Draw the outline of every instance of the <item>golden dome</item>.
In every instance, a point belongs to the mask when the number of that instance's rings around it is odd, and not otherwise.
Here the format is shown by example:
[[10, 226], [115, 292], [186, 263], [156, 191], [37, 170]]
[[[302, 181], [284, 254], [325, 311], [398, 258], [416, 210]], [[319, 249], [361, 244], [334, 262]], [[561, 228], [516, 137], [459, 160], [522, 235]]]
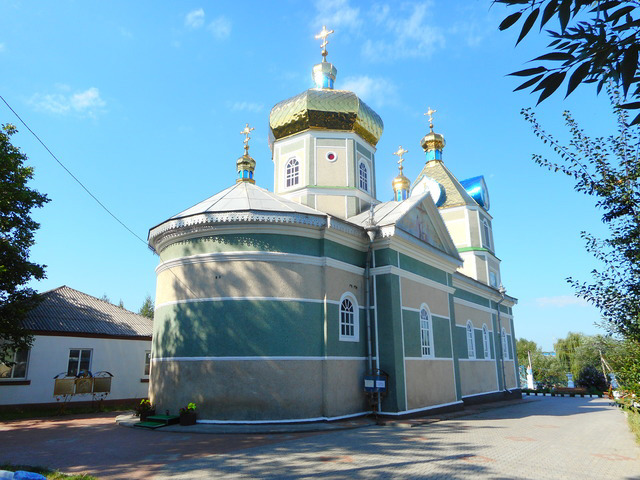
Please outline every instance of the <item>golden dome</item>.
[[255, 181], [253, 177], [255, 169], [256, 164], [255, 160], [246, 153], [244, 155], [238, 158], [236, 162], [237, 168], [238, 178], [236, 179], [236, 183], [243, 182], [247, 182], [255, 184]]
[[442, 150], [446, 143], [444, 139], [443, 135], [431, 131], [421, 139], [421, 145], [425, 152], [433, 150]]
[[403, 190], [408, 190], [410, 186], [410, 180], [405, 176], [401, 173], [398, 176], [393, 179], [392, 183], [393, 191], [395, 192]]
[[273, 137], [277, 140], [310, 129], [339, 130], [355, 132], [372, 145], [376, 145], [382, 134], [384, 126], [381, 117], [352, 92], [327, 88], [312, 88], [296, 96], [280, 102], [273, 107], [270, 113], [269, 122]]

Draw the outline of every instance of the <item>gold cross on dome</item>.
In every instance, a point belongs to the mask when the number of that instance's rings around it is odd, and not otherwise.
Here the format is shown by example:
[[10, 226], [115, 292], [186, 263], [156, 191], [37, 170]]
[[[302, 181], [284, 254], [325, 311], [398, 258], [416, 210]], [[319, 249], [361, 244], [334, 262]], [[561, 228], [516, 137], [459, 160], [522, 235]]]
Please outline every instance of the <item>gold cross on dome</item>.
[[430, 107], [428, 107], [428, 111], [425, 113], [423, 114], [429, 117], [429, 125], [431, 130], [433, 130], [433, 114], [437, 112], [437, 110], [433, 109]]
[[247, 122], [245, 128], [239, 133], [245, 135], [245, 139], [243, 141], [244, 145], [245, 153], [248, 153], [249, 147], [248, 143], [250, 139], [249, 133], [255, 129], [254, 127], [249, 127], [248, 123]]
[[400, 171], [401, 173], [403, 168], [402, 163], [404, 160], [403, 155], [409, 151], [405, 149], [404, 150], [402, 146], [399, 146], [397, 151], [392, 154], [395, 155], [399, 157], [398, 163]]
[[323, 40], [321, 44], [322, 51], [323, 61], [326, 60], [327, 52], [326, 47], [329, 43], [327, 39], [329, 35], [334, 33], [334, 30], [327, 30], [326, 26], [324, 24], [322, 30], [319, 34], [315, 35], [316, 40], [317, 39], [321, 39]]

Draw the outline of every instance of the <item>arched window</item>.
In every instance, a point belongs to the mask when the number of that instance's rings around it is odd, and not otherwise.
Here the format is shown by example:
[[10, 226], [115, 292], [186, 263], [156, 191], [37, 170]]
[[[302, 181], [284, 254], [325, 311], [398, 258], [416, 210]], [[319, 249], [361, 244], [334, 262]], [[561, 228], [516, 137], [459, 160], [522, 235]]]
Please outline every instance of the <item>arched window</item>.
[[292, 158], [286, 163], [285, 177], [286, 187], [289, 188], [295, 186], [299, 184], [299, 163], [297, 159]]
[[485, 219], [482, 220], [484, 235], [484, 239], [483, 246], [490, 250], [494, 250], [492, 249], [491, 236], [491, 230], [488, 221]]
[[368, 186], [368, 170], [366, 165], [364, 162], [360, 162], [359, 167], [359, 183], [360, 189], [368, 192], [369, 191]]
[[475, 345], [474, 330], [472, 322], [469, 319], [466, 326], [467, 341], [468, 353], [468, 358], [472, 359], [475, 358]]
[[420, 310], [420, 322], [421, 344], [421, 352], [423, 357], [432, 357], [434, 353], [433, 344], [432, 321], [430, 312], [427, 306], [423, 304]]
[[482, 329], [483, 340], [484, 358], [486, 359], [490, 359], [491, 355], [490, 350], [490, 341], [489, 332], [488, 328], [486, 324], [483, 324]]
[[504, 328], [502, 328], [501, 335], [501, 339], [503, 354], [503, 359], [508, 359], [509, 355], [507, 343], [507, 337], [506, 332]]
[[349, 293], [345, 293], [340, 300], [339, 337], [340, 341], [358, 341], [359, 339], [358, 332], [359, 334], [358, 307], [354, 296]]

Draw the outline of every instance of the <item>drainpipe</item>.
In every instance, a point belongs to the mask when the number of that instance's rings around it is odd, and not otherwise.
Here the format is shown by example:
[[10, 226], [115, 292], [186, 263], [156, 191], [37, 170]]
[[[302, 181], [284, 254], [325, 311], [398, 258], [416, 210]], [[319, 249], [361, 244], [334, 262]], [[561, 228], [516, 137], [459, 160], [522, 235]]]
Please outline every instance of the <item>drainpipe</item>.
[[501, 284], [498, 290], [501, 296], [501, 300], [497, 302], [497, 321], [499, 330], [501, 350], [501, 365], [503, 384], [503, 390], [507, 392], [511, 393], [506, 386], [506, 380], [504, 360], [504, 355], [502, 338], [502, 331], [501, 320], [500, 307], [501, 303], [505, 300], [505, 296], [506, 290], [502, 284]]
[[367, 347], [368, 369], [368, 374], [373, 375], [372, 346], [371, 319], [371, 311], [370, 274], [371, 261], [373, 241], [374, 241], [378, 228], [375, 224], [373, 206], [372, 204], [369, 213], [369, 226], [365, 229], [369, 239], [369, 241], [367, 252], [364, 278], [365, 276], [365, 296], [366, 314], [367, 336]]

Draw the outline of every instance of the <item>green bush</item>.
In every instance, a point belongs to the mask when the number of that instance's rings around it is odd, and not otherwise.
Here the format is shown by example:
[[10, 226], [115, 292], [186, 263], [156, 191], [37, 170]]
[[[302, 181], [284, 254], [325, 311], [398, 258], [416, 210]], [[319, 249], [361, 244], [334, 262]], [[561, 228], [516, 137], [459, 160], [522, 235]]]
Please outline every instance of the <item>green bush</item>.
[[593, 388], [602, 391], [607, 389], [607, 383], [605, 378], [602, 372], [592, 365], [586, 365], [582, 367], [582, 368], [577, 378], [577, 385], [581, 387], [589, 388], [589, 389]]

